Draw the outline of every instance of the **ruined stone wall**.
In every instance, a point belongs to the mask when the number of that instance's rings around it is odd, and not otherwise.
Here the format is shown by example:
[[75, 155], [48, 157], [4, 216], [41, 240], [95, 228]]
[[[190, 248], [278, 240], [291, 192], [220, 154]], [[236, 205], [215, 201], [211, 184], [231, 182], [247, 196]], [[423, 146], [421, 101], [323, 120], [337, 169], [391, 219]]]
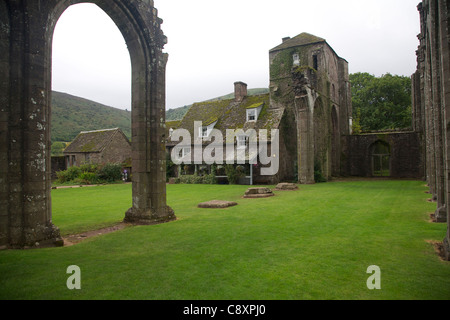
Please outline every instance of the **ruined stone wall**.
[[[421, 31], [418, 36], [419, 44], [417, 52], [417, 72], [412, 75], [413, 109], [413, 122], [416, 130], [422, 134], [423, 147], [426, 153], [425, 161], [426, 165], [426, 178], [437, 207], [435, 217], [435, 222], [450, 222], [450, 105], [450, 34], [449, 30], [450, 20], [450, 1], [424, 0], [417, 6], [420, 14], [420, 23]], [[450, 261], [450, 232], [447, 226], [447, 233], [443, 241], [446, 258]]]
[[8, 242], [9, 226], [9, 214], [10, 196], [9, 165], [10, 156], [9, 151], [10, 138], [7, 130], [10, 112], [9, 108], [4, 107], [9, 105], [9, 94], [10, 88], [9, 77], [10, 73], [9, 58], [9, 47], [10, 29], [9, 8], [5, 2], [1, 0], [0, 5], [0, 79], [0, 209], [0, 247]]
[[422, 151], [419, 134], [415, 132], [402, 132], [400, 133], [382, 133], [358, 135], [348, 135], [344, 137], [343, 152], [344, 156], [343, 163], [344, 174], [348, 176], [369, 177], [373, 177], [373, 160], [371, 152], [371, 148], [376, 142], [380, 141], [390, 147], [390, 177], [395, 178], [407, 178], [424, 179], [424, 166], [422, 160]]
[[165, 149], [164, 145], [165, 95], [165, 69], [168, 56], [161, 51], [167, 40], [160, 28], [161, 22], [151, 0], [94, 0], [90, 1], [72, 0], [21, 1], [17, 0], [2, 0], [0, 6], [0, 181], [0, 248], [32, 246], [60, 242], [59, 230], [53, 225], [50, 194], [51, 186], [50, 134], [51, 114], [51, 64], [53, 32], [59, 17], [70, 5], [82, 2], [94, 3], [106, 12], [116, 24], [124, 37], [129, 49], [133, 73], [132, 82], [133, 180], [133, 206], [128, 217], [131, 222], [141, 221], [145, 222], [166, 221], [174, 218], [173, 213], [166, 204], [165, 191]]
[[[271, 50], [270, 55], [270, 86], [271, 106], [275, 108], [283, 107], [295, 122], [293, 123], [291, 135], [296, 137], [295, 147], [292, 147], [292, 143], [287, 143], [289, 158], [294, 158], [298, 168], [298, 178], [300, 183], [314, 183], [314, 168], [318, 168], [326, 179], [340, 175], [341, 145], [340, 135], [349, 133], [349, 117], [351, 113], [351, 103], [348, 70], [348, 63], [336, 55], [332, 48], [322, 39], [316, 38], [319, 42], [303, 45]], [[294, 62], [294, 56], [298, 56], [298, 61]], [[334, 119], [331, 115], [335, 112]], [[296, 38], [302, 37], [303, 33]]]

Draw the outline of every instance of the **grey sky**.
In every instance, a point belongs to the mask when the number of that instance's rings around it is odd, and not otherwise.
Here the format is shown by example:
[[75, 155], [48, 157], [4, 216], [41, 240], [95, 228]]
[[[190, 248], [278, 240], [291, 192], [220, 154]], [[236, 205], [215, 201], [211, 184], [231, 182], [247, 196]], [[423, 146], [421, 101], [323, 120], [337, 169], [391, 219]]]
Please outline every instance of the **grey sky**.
[[[317, 0], [313, 1], [293, 0], [229, 0], [225, 1], [211, 0], [155, 0], [155, 6], [164, 22], [162, 28], [169, 41], [164, 50], [169, 56], [166, 78], [166, 109], [174, 108], [209, 99], [232, 92], [234, 81], [245, 81], [250, 88], [269, 87], [268, 51], [279, 44], [284, 36], [294, 37], [304, 31], [326, 39], [338, 55], [349, 62], [350, 73], [367, 72], [380, 76], [387, 73], [409, 76], [415, 71], [416, 65], [415, 51], [418, 45], [419, 17], [416, 7], [420, 0]], [[53, 89], [91, 99], [117, 108], [130, 109], [131, 93], [131, 69], [129, 55], [123, 38], [114, 23], [95, 5], [81, 4], [70, 7], [59, 20], [54, 34], [53, 55]]]

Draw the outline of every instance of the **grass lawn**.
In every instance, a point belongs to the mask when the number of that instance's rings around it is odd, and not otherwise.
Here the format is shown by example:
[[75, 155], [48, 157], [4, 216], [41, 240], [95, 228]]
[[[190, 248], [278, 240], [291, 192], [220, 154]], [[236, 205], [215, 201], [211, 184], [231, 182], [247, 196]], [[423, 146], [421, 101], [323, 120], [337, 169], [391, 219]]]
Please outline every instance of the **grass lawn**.
[[[32, 250], [0, 251], [0, 299], [198, 299], [217, 300], [378, 299], [450, 299], [450, 263], [440, 260], [429, 240], [443, 241], [446, 231], [446, 224], [429, 223], [429, 214], [435, 210], [435, 203], [427, 202], [426, 188], [423, 181], [353, 181], [300, 186], [298, 191], [275, 191], [276, 197], [260, 199], [242, 199], [247, 186], [201, 185], [167, 185], [167, 202], [175, 211], [178, 221], [152, 226], [134, 226], [112, 233], [91, 238], [69, 247]], [[53, 221], [65, 235], [112, 225], [122, 220], [125, 212], [131, 205], [131, 184], [84, 188], [52, 190]], [[68, 290], [66, 268], [75, 264], [81, 268], [81, 290]], [[381, 290], [369, 290], [366, 285], [368, 277], [367, 268], [372, 265], [380, 266], [381, 273]], [[198, 203], [214, 199], [236, 201], [238, 206], [222, 209], [200, 209], [196, 207]]]

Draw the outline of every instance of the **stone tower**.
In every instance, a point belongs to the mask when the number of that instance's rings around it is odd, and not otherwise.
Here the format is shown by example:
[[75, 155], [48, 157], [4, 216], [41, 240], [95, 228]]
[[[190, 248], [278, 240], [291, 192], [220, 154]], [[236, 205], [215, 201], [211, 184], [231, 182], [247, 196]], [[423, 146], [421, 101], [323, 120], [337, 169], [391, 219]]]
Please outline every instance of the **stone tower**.
[[291, 123], [287, 126], [296, 131], [296, 138], [287, 143], [293, 163], [297, 163], [298, 181], [304, 184], [314, 183], [314, 173], [322, 175], [326, 179], [340, 175], [341, 169], [341, 136], [351, 133], [351, 118], [352, 112], [350, 87], [347, 61], [339, 57], [324, 39], [315, 36], [307, 33], [303, 33], [293, 38], [286, 37], [281, 44], [269, 51], [270, 63], [270, 85], [271, 107], [276, 108], [284, 108], [286, 113], [286, 120]]

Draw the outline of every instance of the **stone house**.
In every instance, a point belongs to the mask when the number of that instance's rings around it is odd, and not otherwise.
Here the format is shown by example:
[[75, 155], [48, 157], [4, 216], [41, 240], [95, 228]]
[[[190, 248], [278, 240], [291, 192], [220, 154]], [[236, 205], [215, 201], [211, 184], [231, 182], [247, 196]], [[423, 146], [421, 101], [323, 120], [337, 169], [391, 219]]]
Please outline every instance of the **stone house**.
[[131, 144], [129, 140], [119, 128], [92, 131], [86, 131], [80, 132], [77, 136], [63, 152], [65, 159], [66, 167], [77, 166], [87, 163], [97, 164], [116, 163], [130, 163], [131, 155]]
[[[168, 124], [167, 129], [168, 142], [167, 147], [169, 151], [175, 147], [170, 137], [174, 129], [187, 129], [191, 134], [195, 134], [194, 121], [202, 121], [203, 128], [199, 135], [206, 134], [213, 129], [219, 129], [223, 134], [226, 129], [255, 129], [278, 130], [278, 171], [271, 176], [261, 176], [256, 169], [263, 167], [259, 164], [251, 166], [248, 165], [253, 155], [248, 155], [246, 173], [250, 183], [276, 183], [284, 181], [298, 181], [302, 183], [314, 183], [314, 173], [318, 171], [328, 180], [333, 175], [341, 175], [341, 141], [343, 136], [350, 133], [351, 123], [351, 97], [348, 73], [348, 63], [337, 55], [324, 39], [305, 33], [303, 33], [293, 38], [284, 38], [283, 43], [269, 51], [270, 69], [270, 93], [263, 95], [247, 97], [247, 84], [240, 82], [235, 82], [235, 98], [230, 100], [212, 101], [194, 104], [181, 121], [177, 123]], [[192, 160], [193, 145], [180, 148], [180, 156]], [[246, 144], [237, 137], [233, 142], [238, 149], [240, 144]], [[276, 155], [271, 150], [270, 154]]]
[[[215, 159], [214, 163], [216, 167], [216, 177], [221, 181], [226, 180], [225, 165], [232, 163], [243, 171], [245, 176], [239, 181], [243, 184], [258, 184], [273, 183], [285, 177], [283, 170], [271, 175], [261, 175], [261, 167], [268, 166], [259, 161], [257, 148], [263, 141], [259, 134], [263, 130], [268, 133], [267, 139], [263, 142], [267, 143], [268, 151], [272, 150], [270, 133], [274, 130], [279, 128], [283, 115], [283, 109], [270, 108], [270, 95], [266, 94], [251, 96], [247, 96], [247, 85], [241, 81], [234, 84], [235, 90], [235, 99], [209, 101], [193, 104], [181, 121], [166, 122], [167, 141], [166, 146], [168, 154], [172, 154], [182, 162], [174, 174], [192, 174], [196, 172], [200, 174], [211, 172], [211, 164], [203, 158], [197, 162], [195, 158], [195, 144], [200, 145], [202, 156], [213, 146], [217, 147], [210, 155]], [[180, 145], [178, 137], [174, 140], [173, 133], [178, 129], [185, 129], [193, 139], [188, 143]], [[232, 154], [226, 151], [230, 146], [234, 150]], [[224, 151], [219, 155], [217, 149], [220, 148]], [[227, 134], [229, 130], [234, 131], [234, 135]], [[215, 141], [218, 136], [224, 139]], [[242, 154], [242, 158], [238, 158], [238, 153]], [[253, 141], [256, 148], [251, 148]], [[280, 145], [280, 151], [284, 147]], [[256, 136], [251, 137], [254, 132]]]
[[[349, 79], [348, 62], [337, 55], [331, 46], [323, 39], [307, 33], [302, 33], [293, 38], [283, 38], [282, 43], [269, 51], [270, 73], [270, 88], [269, 94], [247, 97], [247, 84], [240, 82], [235, 82], [235, 98], [228, 100], [210, 101], [194, 104], [181, 121], [166, 123], [167, 149], [170, 153], [176, 145], [170, 138], [175, 129], [185, 129], [193, 136], [209, 135], [213, 129], [219, 129], [224, 137], [227, 129], [241, 129], [245, 132], [249, 129], [278, 129], [279, 135], [278, 163], [279, 167], [277, 173], [269, 176], [261, 176], [257, 169], [261, 167], [259, 163], [253, 166], [249, 165], [254, 155], [248, 154], [245, 164], [246, 178], [243, 183], [272, 183], [294, 181], [307, 184], [313, 183], [319, 179], [330, 180], [334, 177], [345, 176], [412, 178], [422, 178], [424, 174], [423, 157], [420, 134], [415, 130], [386, 131], [356, 135], [352, 135], [352, 117], [351, 86]], [[178, 156], [193, 163], [193, 144], [179, 147]], [[203, 170], [210, 171], [209, 167], [200, 160], [195, 166], [183, 166], [180, 172], [188, 174]], [[245, 143], [238, 137], [229, 142], [238, 147]], [[202, 128], [193, 128], [196, 121], [202, 121]], [[209, 142], [203, 142], [204, 150]]]

